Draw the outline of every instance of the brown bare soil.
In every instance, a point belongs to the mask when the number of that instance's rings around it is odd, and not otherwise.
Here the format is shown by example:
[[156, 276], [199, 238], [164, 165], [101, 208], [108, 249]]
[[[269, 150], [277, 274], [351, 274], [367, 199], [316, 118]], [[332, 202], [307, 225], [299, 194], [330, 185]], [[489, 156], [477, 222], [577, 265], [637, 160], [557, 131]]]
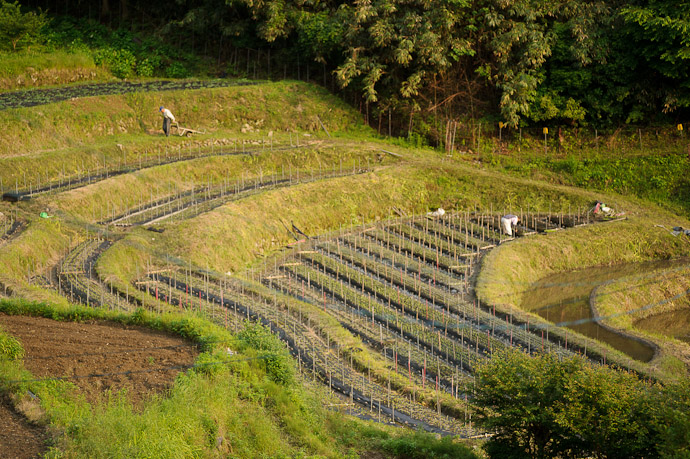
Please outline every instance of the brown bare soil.
[[10, 403], [4, 399], [0, 401], [0, 457], [21, 459], [39, 457], [45, 448], [46, 435], [43, 428], [29, 423], [24, 417], [16, 413], [12, 408]]
[[[192, 343], [174, 335], [145, 328], [106, 322], [90, 323], [61, 322], [38, 317], [0, 315], [0, 328], [20, 341], [25, 350], [24, 366], [37, 378], [65, 377], [76, 385], [89, 402], [97, 402], [108, 391], [115, 392], [125, 389], [129, 401], [136, 405], [141, 404], [150, 394], [167, 390], [172, 384], [177, 374], [193, 363], [199, 351]], [[0, 405], [0, 458], [25, 458], [33, 457], [45, 450], [45, 434], [40, 427], [33, 426], [16, 413], [9, 404]]]

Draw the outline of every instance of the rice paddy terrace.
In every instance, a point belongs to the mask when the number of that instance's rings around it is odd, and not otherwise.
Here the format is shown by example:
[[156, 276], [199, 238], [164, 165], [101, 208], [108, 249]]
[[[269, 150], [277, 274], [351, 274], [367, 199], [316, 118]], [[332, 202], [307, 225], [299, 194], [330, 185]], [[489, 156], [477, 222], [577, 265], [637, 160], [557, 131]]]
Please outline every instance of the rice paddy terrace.
[[[326, 127], [340, 117], [324, 104], [302, 115], [310, 120], [278, 132], [283, 120], [246, 134], [221, 128], [193, 145], [180, 138], [151, 150], [147, 147], [155, 121], [140, 115], [141, 130], [132, 132], [132, 145], [113, 147], [108, 159], [97, 156], [93, 168], [74, 166], [70, 172], [55, 164], [41, 172], [42, 153], [36, 152], [35, 175], [12, 170], [3, 175], [3, 218], [0, 222], [0, 258], [8, 261], [0, 279], [6, 291], [32, 299], [75, 302], [113, 310], [132, 311], [142, 307], [156, 312], [179, 311], [203, 317], [234, 331], [242, 329], [246, 320], [260, 322], [278, 334], [293, 355], [303, 377], [324, 383], [342, 399], [336, 408], [362, 417], [420, 427], [428, 431], [469, 437], [479, 434], [473, 426], [470, 391], [476, 368], [499, 351], [512, 347], [528, 353], [551, 352], [564, 356], [579, 355], [600, 362], [607, 358], [588, 341], [544, 320], [479, 302], [474, 292], [475, 279], [486, 254], [504, 242], [492, 197], [505, 195], [493, 177], [484, 177], [435, 157], [424, 164], [417, 154], [391, 152], [392, 147], [366, 139], [332, 138]], [[563, 231], [594, 223], [585, 206], [592, 196], [575, 193], [552, 211], [547, 211], [563, 190], [545, 186], [519, 199], [539, 202], [528, 211], [520, 211], [519, 237]], [[457, 205], [458, 210], [437, 217], [423, 212], [453, 187], [458, 204], [469, 195], [484, 206]], [[335, 195], [309, 207], [301, 195]], [[249, 126], [253, 119], [239, 110], [232, 124]], [[429, 170], [423, 186], [412, 180], [419, 169]], [[227, 270], [221, 252], [232, 258], [241, 245], [241, 253]], [[279, 215], [260, 214], [263, 203], [271, 203]], [[261, 91], [261, 84], [253, 88], [214, 88], [221, 91]], [[136, 150], [138, 141], [147, 146], [124, 158], [121, 149]], [[217, 229], [225, 220], [236, 225], [226, 232]], [[395, 179], [412, 183], [409, 190], [401, 190]], [[496, 207], [520, 208], [503, 199]], [[442, 182], [454, 174], [466, 182]], [[359, 201], [346, 201], [345, 196], [357, 192]], [[74, 151], [89, 148], [75, 141]], [[185, 89], [194, 97], [198, 88]], [[40, 106], [16, 110], [40, 110]]]

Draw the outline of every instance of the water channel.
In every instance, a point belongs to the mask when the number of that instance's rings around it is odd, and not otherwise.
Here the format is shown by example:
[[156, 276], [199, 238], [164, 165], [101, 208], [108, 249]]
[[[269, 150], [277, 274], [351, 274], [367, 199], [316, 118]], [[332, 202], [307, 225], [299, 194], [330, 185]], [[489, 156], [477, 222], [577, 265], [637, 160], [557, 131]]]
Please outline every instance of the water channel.
[[[644, 342], [610, 330], [601, 326], [593, 319], [589, 301], [591, 292], [598, 286], [608, 281], [630, 276], [649, 274], [655, 271], [670, 269], [690, 263], [688, 259], [682, 260], [669, 260], [590, 268], [578, 271], [555, 274], [542, 279], [528, 288], [523, 298], [522, 308], [535, 313], [553, 323], [567, 323], [578, 322], [566, 327], [584, 335], [606, 343], [637, 360], [648, 362], [654, 357], [654, 347]], [[664, 320], [679, 320], [662, 318], [668, 314], [660, 314], [655, 323], [647, 322], [648, 328], [666, 326]], [[679, 326], [687, 332], [690, 328], [690, 311], [685, 311], [685, 329], [681, 323]]]

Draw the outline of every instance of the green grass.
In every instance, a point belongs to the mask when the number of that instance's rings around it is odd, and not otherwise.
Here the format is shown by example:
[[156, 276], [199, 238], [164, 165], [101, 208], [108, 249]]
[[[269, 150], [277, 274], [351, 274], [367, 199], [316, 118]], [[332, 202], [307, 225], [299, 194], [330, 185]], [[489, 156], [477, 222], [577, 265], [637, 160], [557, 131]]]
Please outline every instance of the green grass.
[[[109, 394], [99, 405], [90, 405], [75, 393], [75, 387], [69, 382], [55, 381], [2, 384], [3, 391], [12, 395], [28, 411], [28, 403], [22, 395], [31, 390], [40, 400], [41, 421], [49, 423], [55, 444], [47, 457], [293, 457], [297, 456], [350, 457], [358, 452], [366, 454], [376, 450], [398, 457], [475, 457], [468, 448], [449, 439], [438, 440], [429, 434], [397, 432], [345, 417], [322, 407], [322, 399], [328, 397], [320, 387], [304, 388], [299, 384], [283, 384], [276, 382], [262, 360], [246, 360], [251, 357], [278, 352], [288, 366], [294, 365], [275, 336], [263, 332], [258, 340], [233, 336], [224, 329], [203, 320], [176, 314], [158, 315], [140, 310], [131, 315], [76, 306], [62, 306], [13, 300], [0, 302], [0, 312], [47, 317], [58, 320], [108, 320], [173, 332], [204, 345], [197, 363], [225, 361], [224, 365], [196, 368], [180, 374], [169, 394], [155, 395], [137, 410], [129, 403], [125, 392]], [[0, 360], [1, 381], [32, 378], [22, 367], [20, 360]], [[21, 354], [21, 346], [8, 335], [0, 333], [3, 357], [15, 357]], [[227, 347], [241, 350], [228, 358], [224, 351]]]
[[7, 90], [13, 90], [43, 86], [53, 86], [76, 82], [93, 81], [102, 81], [112, 78], [109, 72], [96, 66], [91, 55], [83, 51], [77, 51], [57, 50], [53, 52], [31, 51], [0, 53], [0, 91]]
[[[125, 164], [136, 165], [143, 161], [187, 151], [210, 150], [215, 139], [225, 139], [226, 149], [241, 149], [244, 141], [247, 148], [260, 149], [272, 137], [276, 145], [296, 144], [298, 132], [301, 146], [317, 136], [325, 136], [317, 120], [317, 115], [333, 134], [343, 131], [362, 132], [361, 120], [338, 99], [310, 85], [296, 82], [265, 83], [256, 87], [235, 87], [216, 89], [140, 93], [79, 99], [36, 107], [0, 111], [0, 150], [4, 152], [1, 156], [6, 164], [0, 171], [3, 189], [22, 188], [91, 171], [116, 168]], [[206, 131], [207, 135], [197, 135], [193, 140], [176, 136], [164, 137], [161, 129], [160, 104], [172, 108], [181, 125]], [[41, 162], [40, 178], [35, 167], [36, 162]]]
[[84, 98], [29, 108], [9, 109], [0, 112], [0, 121], [4, 128], [0, 136], [0, 146], [5, 151], [4, 158], [50, 149], [66, 148], [92, 143], [104, 139], [114, 139], [123, 134], [137, 134], [144, 137], [152, 135], [161, 136], [161, 118], [157, 107], [164, 105], [172, 110], [181, 125], [211, 132], [230, 129], [239, 133], [246, 124], [252, 132], [259, 132], [266, 137], [270, 130], [277, 133], [287, 131], [318, 132], [322, 129], [316, 117], [318, 115], [331, 132], [358, 128], [362, 122], [339, 99], [309, 84], [288, 81], [248, 86], [181, 91], [154, 92]]
[[587, 147], [562, 152], [551, 150], [546, 154], [535, 144], [521, 152], [513, 151], [507, 154], [499, 154], [486, 152], [479, 156], [483, 164], [490, 168], [518, 176], [560, 183], [603, 192], [612, 192], [640, 197], [679, 213], [687, 215], [690, 211], [690, 200], [688, 176], [690, 172], [690, 158], [684, 147], [676, 143], [676, 139], [665, 139], [661, 137], [648, 147], [642, 148], [633, 146], [623, 150], [622, 146], [607, 148], [603, 150]]
[[[690, 289], [689, 273], [690, 268], [684, 267], [619, 279], [598, 288], [594, 299], [598, 314], [607, 317], [606, 323], [615, 328], [624, 330], [629, 334], [642, 337], [657, 344], [662, 351], [653, 364], [661, 372], [671, 377], [686, 378], [688, 373], [687, 362], [690, 355], [687, 344], [674, 339], [667, 329], [654, 329], [635, 327], [635, 321], [659, 314], [669, 314], [672, 319], [673, 313], [690, 307], [690, 300], [686, 292]], [[649, 305], [654, 307], [641, 309]]]
[[[611, 316], [623, 313], [619, 316], [611, 318], [608, 322], [612, 325], [623, 328], [631, 328], [635, 320], [661, 313], [673, 312], [688, 306], [688, 296], [683, 294], [690, 289], [690, 268], [685, 267], [666, 271], [659, 272], [648, 275], [625, 278], [607, 284], [598, 289], [597, 307], [602, 316]], [[645, 310], [638, 310], [641, 306], [655, 303], [660, 298], [672, 298], [678, 296], [678, 300], [659, 305]]]

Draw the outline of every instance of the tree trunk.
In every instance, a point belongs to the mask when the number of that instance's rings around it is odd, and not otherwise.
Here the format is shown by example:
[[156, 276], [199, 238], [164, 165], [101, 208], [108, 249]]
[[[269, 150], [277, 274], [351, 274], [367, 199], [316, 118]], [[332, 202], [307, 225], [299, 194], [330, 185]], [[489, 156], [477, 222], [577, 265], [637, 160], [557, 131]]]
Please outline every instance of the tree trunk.
[[129, 21], [129, 15], [128, 0], [120, 0], [121, 10], [121, 19], [125, 21]]
[[103, 20], [108, 18], [109, 17], [111, 13], [109, 0], [101, 0], [101, 4], [100, 19]]

